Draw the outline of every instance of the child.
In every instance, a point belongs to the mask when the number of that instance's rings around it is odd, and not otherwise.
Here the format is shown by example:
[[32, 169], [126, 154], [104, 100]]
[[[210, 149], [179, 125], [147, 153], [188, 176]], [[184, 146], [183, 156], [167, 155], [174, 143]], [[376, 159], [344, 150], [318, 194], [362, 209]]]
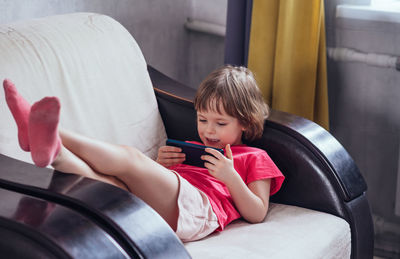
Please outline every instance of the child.
[[110, 183], [125, 189], [138, 196], [158, 212], [184, 242], [203, 238], [216, 230], [221, 231], [230, 222], [240, 217], [252, 223], [262, 222], [268, 211], [269, 197], [280, 189], [284, 177], [268, 156], [265, 151], [244, 145], [241, 139], [252, 140], [261, 136], [265, 119], [268, 114], [268, 107], [264, 102], [251, 72], [243, 67], [225, 66], [211, 73], [200, 85], [196, 95], [194, 104], [197, 111], [197, 128], [202, 144], [218, 148], [225, 148], [225, 156], [213, 149], [207, 148], [208, 155], [201, 157], [205, 162], [205, 168], [181, 164], [186, 159], [180, 148], [163, 145], [159, 150], [156, 162], [149, 158], [133, 147], [114, 145], [89, 138], [58, 128], [60, 104], [56, 97], [46, 97], [31, 106], [18, 93], [14, 85], [8, 79], [3, 82], [7, 103], [18, 126], [18, 137], [21, 148], [26, 151], [30, 151], [35, 165], [42, 167], [51, 165], [58, 171], [69, 172]]

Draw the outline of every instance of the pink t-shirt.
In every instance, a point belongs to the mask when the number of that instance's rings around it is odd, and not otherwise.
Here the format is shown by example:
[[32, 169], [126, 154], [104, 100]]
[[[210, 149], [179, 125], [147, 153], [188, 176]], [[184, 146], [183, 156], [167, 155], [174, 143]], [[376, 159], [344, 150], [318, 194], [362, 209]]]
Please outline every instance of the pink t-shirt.
[[[176, 171], [181, 176], [194, 186], [205, 193], [208, 197], [212, 207], [218, 219], [220, 226], [216, 231], [221, 231], [228, 224], [232, 221], [241, 217], [238, 211], [235, 207], [233, 200], [227, 188], [224, 183], [211, 176], [206, 168], [202, 168], [184, 164], [180, 164], [169, 168]], [[280, 188], [284, 180], [284, 176], [283, 175], [264, 150], [244, 145], [237, 145], [235, 146], [231, 146], [234, 162], [234, 167], [244, 181], [247, 185], [254, 181], [264, 179], [271, 179], [270, 195], [275, 194]], [[191, 142], [189, 143], [202, 144], [197, 142]]]

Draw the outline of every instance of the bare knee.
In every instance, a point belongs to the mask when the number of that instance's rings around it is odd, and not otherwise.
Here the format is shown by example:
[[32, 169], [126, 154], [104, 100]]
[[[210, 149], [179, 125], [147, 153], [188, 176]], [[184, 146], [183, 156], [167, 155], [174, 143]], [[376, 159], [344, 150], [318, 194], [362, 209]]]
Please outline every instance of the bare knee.
[[121, 149], [123, 152], [124, 159], [127, 161], [126, 165], [128, 166], [127, 170], [133, 169], [137, 169], [139, 166], [145, 162], [145, 160], [149, 159], [148, 157], [139, 150], [136, 148], [131, 146], [121, 145]]
[[141, 151], [134, 147], [125, 145], [119, 145], [119, 146], [123, 151], [127, 157], [129, 159], [139, 159], [142, 154], [143, 156], [143, 153]]

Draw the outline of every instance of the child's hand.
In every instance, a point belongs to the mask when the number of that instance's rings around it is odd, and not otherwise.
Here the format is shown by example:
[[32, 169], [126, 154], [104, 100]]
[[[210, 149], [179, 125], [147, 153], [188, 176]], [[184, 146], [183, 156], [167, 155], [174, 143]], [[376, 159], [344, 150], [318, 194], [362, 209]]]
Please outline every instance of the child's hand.
[[229, 143], [225, 149], [226, 153], [226, 157], [218, 151], [214, 149], [210, 148], [206, 148], [205, 151], [213, 155], [203, 155], [201, 158], [206, 161], [205, 166], [208, 170], [210, 174], [219, 180], [227, 184], [232, 178], [238, 176], [234, 168], [232, 152]]
[[157, 162], [165, 167], [169, 167], [174, 165], [181, 164], [185, 159], [185, 154], [181, 152], [181, 148], [170, 146], [162, 146], [161, 148], [160, 146], [158, 153]]

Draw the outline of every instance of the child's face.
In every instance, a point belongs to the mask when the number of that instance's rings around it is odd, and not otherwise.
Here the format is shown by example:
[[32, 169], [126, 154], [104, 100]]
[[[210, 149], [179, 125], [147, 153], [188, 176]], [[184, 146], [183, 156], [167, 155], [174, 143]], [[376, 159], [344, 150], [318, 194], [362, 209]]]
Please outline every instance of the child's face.
[[220, 107], [221, 114], [215, 111], [197, 111], [197, 123], [198, 133], [202, 141], [205, 145], [217, 148], [224, 148], [228, 144], [235, 145], [242, 144], [241, 140], [243, 132], [246, 129], [239, 123], [238, 119], [237, 119], [227, 114], [223, 108], [224, 107]]

